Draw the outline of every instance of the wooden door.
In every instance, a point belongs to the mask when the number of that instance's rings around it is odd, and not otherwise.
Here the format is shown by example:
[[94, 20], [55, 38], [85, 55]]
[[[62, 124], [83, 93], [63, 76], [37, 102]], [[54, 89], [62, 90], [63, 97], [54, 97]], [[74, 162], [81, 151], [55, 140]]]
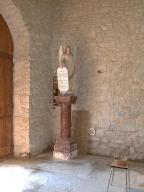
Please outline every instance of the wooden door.
[[13, 82], [13, 42], [11, 34], [7, 25], [2, 16], [0, 14], [0, 158], [11, 155], [12, 154], [13, 144], [12, 140], [13, 136], [12, 128], [13, 104], [12, 96], [13, 94], [12, 88]]

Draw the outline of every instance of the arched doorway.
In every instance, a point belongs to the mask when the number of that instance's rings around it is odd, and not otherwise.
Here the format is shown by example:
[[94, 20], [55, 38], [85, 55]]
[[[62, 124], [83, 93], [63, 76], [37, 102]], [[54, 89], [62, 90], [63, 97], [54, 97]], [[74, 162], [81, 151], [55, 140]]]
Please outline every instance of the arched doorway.
[[11, 34], [9, 29], [3, 17], [0, 14], [0, 158], [3, 157], [13, 154], [12, 153], [13, 148], [12, 141], [13, 136], [12, 127], [13, 107], [13, 102], [12, 98], [13, 92], [12, 87], [13, 89], [13, 42]]

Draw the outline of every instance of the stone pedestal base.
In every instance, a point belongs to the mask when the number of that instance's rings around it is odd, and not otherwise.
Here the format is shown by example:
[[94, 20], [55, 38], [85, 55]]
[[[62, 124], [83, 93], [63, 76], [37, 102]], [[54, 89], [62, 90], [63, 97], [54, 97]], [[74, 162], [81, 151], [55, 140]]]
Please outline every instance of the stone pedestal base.
[[57, 140], [55, 146], [54, 145], [53, 159], [58, 160], [69, 160], [77, 156], [77, 144], [76, 144], [70, 139], [63, 139], [61, 138]]

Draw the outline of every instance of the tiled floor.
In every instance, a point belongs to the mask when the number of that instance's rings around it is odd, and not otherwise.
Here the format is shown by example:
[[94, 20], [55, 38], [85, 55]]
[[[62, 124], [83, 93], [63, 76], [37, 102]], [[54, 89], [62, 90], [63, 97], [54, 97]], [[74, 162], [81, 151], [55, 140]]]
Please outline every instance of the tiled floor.
[[[76, 159], [68, 161], [53, 161], [50, 154], [45, 153], [38, 156], [34, 158], [27, 160], [15, 160], [11, 159], [0, 163], [0, 191], [3, 192], [106, 192], [107, 185], [109, 176], [110, 170], [109, 166], [112, 160], [111, 158], [102, 157], [98, 156], [81, 156]], [[144, 189], [144, 162], [130, 162], [131, 188]], [[110, 192], [124, 192], [125, 182], [125, 172], [121, 170], [116, 171], [113, 183], [113, 186], [110, 187]]]

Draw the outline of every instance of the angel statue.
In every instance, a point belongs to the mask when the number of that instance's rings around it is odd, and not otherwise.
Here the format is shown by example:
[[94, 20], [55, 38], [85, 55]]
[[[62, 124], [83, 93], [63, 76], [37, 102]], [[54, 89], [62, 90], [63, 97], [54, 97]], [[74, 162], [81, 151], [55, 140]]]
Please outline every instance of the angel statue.
[[60, 46], [59, 51], [59, 63], [60, 67], [64, 67], [68, 70], [68, 74], [69, 88], [69, 92], [72, 92], [74, 84], [74, 80], [76, 68], [75, 65], [76, 61], [75, 63], [76, 59], [76, 49], [77, 48], [73, 49], [73, 53], [72, 54], [72, 50], [70, 46]]

